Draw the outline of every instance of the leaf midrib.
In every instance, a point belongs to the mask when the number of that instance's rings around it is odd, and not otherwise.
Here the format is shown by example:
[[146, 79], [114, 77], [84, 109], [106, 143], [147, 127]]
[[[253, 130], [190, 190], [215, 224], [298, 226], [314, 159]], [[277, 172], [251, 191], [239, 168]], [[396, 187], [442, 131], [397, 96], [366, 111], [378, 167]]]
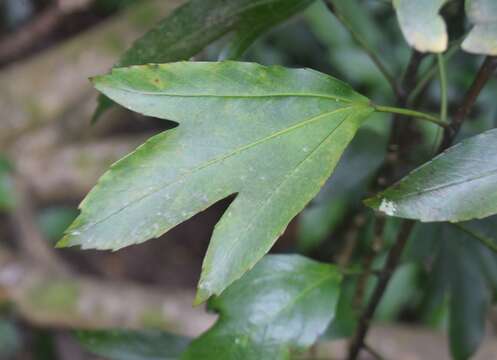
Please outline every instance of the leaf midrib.
[[150, 96], [162, 96], [188, 98], [229, 98], [233, 99], [242, 98], [260, 98], [283, 97], [305, 97], [320, 98], [348, 104], [357, 104], [357, 106], [367, 106], [368, 104], [366, 101], [362, 102], [358, 100], [352, 100], [347, 98], [334, 95], [313, 93], [278, 93], [256, 94], [240, 94], [236, 95], [230, 94], [188, 94], [170, 93], [162, 91], [148, 91], [138, 90], [131, 88], [123, 87], [119, 87], [118, 90], [135, 94]]
[[483, 179], [490, 176], [497, 175], [497, 168], [492, 170], [491, 170], [482, 174], [481, 175], [447, 183], [435, 186], [418, 191], [408, 193], [398, 197], [395, 200], [403, 199], [408, 197], [417, 196], [427, 193], [432, 192], [450, 187], [459, 185], [467, 182], [471, 182]]
[[294, 125], [274, 133], [264, 138], [258, 140], [250, 144], [247, 144], [234, 150], [226, 155], [213, 159], [202, 165], [192, 169], [181, 177], [178, 178], [172, 182], [165, 185], [157, 187], [130, 203], [129, 203], [98, 221], [89, 224], [82, 229], [86, 231], [116, 215], [133, 205], [154, 194], [159, 191], [166, 189], [168, 187], [180, 182], [195, 172], [227, 159], [253, 147], [277, 137], [298, 129], [320, 119], [340, 112], [350, 110], [354, 106], [350, 106], [319, 114]]

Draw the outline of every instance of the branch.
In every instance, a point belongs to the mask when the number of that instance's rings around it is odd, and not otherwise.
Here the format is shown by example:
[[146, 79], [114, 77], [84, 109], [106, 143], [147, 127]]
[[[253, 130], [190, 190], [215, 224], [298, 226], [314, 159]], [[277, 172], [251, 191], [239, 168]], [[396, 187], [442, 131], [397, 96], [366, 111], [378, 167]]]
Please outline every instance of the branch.
[[[394, 245], [388, 254], [387, 261], [383, 269], [378, 276], [378, 281], [373, 293], [364, 311], [362, 312], [356, 332], [350, 344], [348, 359], [355, 360], [365, 345], [365, 338], [367, 334], [376, 309], [387, 287], [393, 273], [400, 261], [401, 255], [414, 225], [413, 221], [403, 221], [401, 228]], [[389, 153], [383, 167], [378, 171], [376, 187], [382, 188], [395, 180], [399, 161], [402, 160], [403, 148], [408, 146], [409, 142], [405, 141], [400, 142], [400, 135], [409, 133], [404, 121], [404, 123], [400, 121], [399, 114], [395, 114], [393, 118], [393, 127], [389, 142]], [[405, 107], [408, 97], [415, 87], [419, 67], [424, 57], [424, 55], [414, 50], [403, 77], [402, 85], [403, 93], [398, 97], [397, 102], [399, 106]], [[379, 237], [383, 236], [385, 225], [385, 221], [381, 214], [376, 220], [380, 223], [375, 230], [376, 236]], [[373, 250], [373, 253], [378, 252]]]
[[440, 152], [450, 147], [459, 132], [462, 125], [470, 112], [482, 90], [495, 72], [497, 68], [497, 57], [488, 56], [484, 61], [470, 88], [466, 94], [461, 106], [458, 109], [452, 120], [450, 127], [446, 129], [439, 151]]
[[415, 223], [414, 221], [404, 221], [395, 243], [388, 255], [386, 263], [384, 268], [378, 277], [378, 282], [366, 308], [359, 319], [358, 329], [351, 343], [348, 358], [350, 360], [356, 359], [364, 345], [364, 341], [367, 333], [370, 327], [370, 323], [392, 276], [400, 261], [401, 255]]

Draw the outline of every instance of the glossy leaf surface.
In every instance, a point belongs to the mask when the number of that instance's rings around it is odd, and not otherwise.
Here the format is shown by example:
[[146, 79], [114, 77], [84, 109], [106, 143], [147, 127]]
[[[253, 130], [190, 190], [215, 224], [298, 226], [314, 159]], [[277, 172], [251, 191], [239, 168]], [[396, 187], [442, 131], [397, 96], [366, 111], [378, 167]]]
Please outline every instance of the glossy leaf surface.
[[188, 345], [189, 339], [183, 337], [155, 331], [147, 331], [139, 332], [118, 330], [120, 331], [83, 331], [78, 333], [78, 339], [85, 349], [95, 354], [111, 360], [177, 360]]
[[368, 99], [356, 93], [347, 85], [331, 77], [312, 70], [292, 70], [280, 67], [266, 67], [255, 64], [231, 62], [213, 63], [185, 63], [143, 66], [114, 70], [112, 74], [95, 78], [95, 86], [106, 95], [129, 109], [151, 116], [178, 121], [180, 125], [174, 129], [155, 136], [133, 153], [114, 165], [103, 177], [81, 205], [82, 213], [69, 230], [60, 246], [80, 245], [84, 248], [117, 249], [157, 237], [223, 198], [236, 193], [236, 198], [216, 226], [205, 260], [197, 300], [202, 301], [214, 294], [218, 294], [252, 267], [266, 254], [294, 216], [313, 198], [330, 175], [344, 150], [362, 123], [373, 111]]
[[440, 221], [456, 222], [487, 217], [497, 213], [497, 129], [493, 129], [466, 140], [454, 146], [428, 163], [417, 169], [393, 186], [377, 196], [366, 201], [368, 205], [385, 213], [390, 216], [415, 219], [427, 222]]
[[183, 356], [182, 360], [232, 360], [267, 360], [289, 359], [292, 351], [302, 350], [312, 345], [324, 331], [334, 316], [340, 288], [341, 276], [334, 266], [315, 262], [297, 255], [275, 255], [265, 257], [256, 267], [227, 289], [220, 297], [214, 298], [210, 301], [210, 307], [220, 314], [218, 322], [208, 331], [198, 339], [194, 340]]
[[465, 39], [462, 45], [463, 49], [471, 53], [497, 56], [497, 1], [493, 0], [466, 0], [466, 10], [468, 18], [474, 25], [474, 27]]
[[[301, 10], [315, 0], [190, 0], [167, 17], [134, 43], [132, 47], [123, 54], [115, 67], [121, 67], [151, 63], [161, 63], [188, 60], [214, 41], [233, 31], [235, 40], [230, 48], [228, 58], [236, 53], [242, 53], [256, 38], [270, 27], [279, 23]], [[99, 102], [95, 117], [97, 117], [113, 104], [108, 98], [100, 95]]]
[[428, 52], [439, 53], [447, 50], [448, 40], [448, 36], [445, 22], [439, 14], [441, 8], [449, 0], [394, 0], [394, 4], [401, 29], [409, 45], [421, 52]]

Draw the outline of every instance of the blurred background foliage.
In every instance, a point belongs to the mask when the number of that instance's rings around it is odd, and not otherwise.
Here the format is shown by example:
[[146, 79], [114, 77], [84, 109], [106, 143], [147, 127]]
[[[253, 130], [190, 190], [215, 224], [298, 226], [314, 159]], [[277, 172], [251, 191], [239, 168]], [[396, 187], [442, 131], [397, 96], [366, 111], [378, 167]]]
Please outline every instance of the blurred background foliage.
[[[497, 316], [491, 306], [497, 296], [497, 256], [481, 244], [471, 235], [450, 224], [418, 224], [410, 240], [402, 266], [397, 270], [375, 317], [381, 323], [403, 323], [448, 331], [453, 352], [462, 358], [474, 351], [484, 335], [487, 323], [493, 335], [497, 328]], [[274, 251], [299, 252], [323, 261], [333, 261], [351, 268], [381, 269], [399, 222], [389, 218], [380, 242], [375, 231], [375, 216], [361, 204], [362, 199], [375, 190], [374, 179], [387, 154], [390, 124], [386, 114], [376, 114], [358, 134], [344, 155], [335, 173], [319, 194], [291, 226]], [[378, 103], [392, 103], [394, 99], [388, 83], [335, 17], [318, 1], [302, 14], [274, 29], [254, 44], [244, 56], [244, 60], [295, 67], [308, 67], [328, 73], [351, 84], [356, 89]], [[116, 254], [90, 254], [69, 250], [61, 255], [82, 272], [113, 280], [130, 280], [161, 286], [192, 287], [199, 271], [200, 262], [212, 224], [226, 206], [225, 202], [179, 227], [171, 236], [181, 238], [172, 245], [157, 245], [158, 241]], [[337, 2], [340, 11], [368, 43], [377, 50], [394, 73], [401, 75], [411, 53], [401, 34], [390, 2], [376, 0], [351, 0]], [[0, 359], [72, 359], [64, 349], [77, 347], [61, 330], [39, 327], [16, 315], [15, 305], [3, 300], [0, 290]], [[139, 6], [137, 0], [94, 0], [64, 13], [53, 27], [35, 43], [11, 57], [0, 58], [0, 73], [19, 63], [32, 61], [52, 49], [114, 18], [120, 17], [131, 6]], [[375, 277], [351, 276], [344, 282], [336, 318], [325, 335], [326, 340], [351, 336], [356, 326], [360, 307], [366, 302], [375, 284]], [[78, 195], [69, 195], [62, 199], [34, 199], [37, 224], [48, 242], [54, 244], [77, 214]], [[50, 0], [3, 0], [0, 4], [0, 44], [23, 29], [57, 4]], [[16, 247], [16, 233], [12, 230], [11, 215], [17, 205], [13, 177], [19, 165], [7, 149], [0, 157], [0, 240]], [[455, 109], [473, 79], [482, 58], [456, 51], [448, 63], [450, 109]], [[477, 106], [462, 131], [458, 140], [497, 126], [497, 81], [491, 81], [479, 99]], [[411, 146], [409, 160], [399, 177], [432, 157], [438, 135], [436, 127], [415, 121], [410, 129], [416, 136]], [[147, 133], [161, 130], [164, 125], [145, 121], [123, 111], [120, 116], [128, 119], [104, 135]], [[415, 106], [436, 113], [440, 99], [439, 85], [436, 76], [422, 92]], [[444, 14], [449, 20], [451, 40], [456, 42], [467, 26], [459, 17], [460, 4], [445, 7]], [[497, 238], [497, 216], [466, 224], [474, 233], [491, 238]], [[198, 59], [216, 60], [229, 38], [224, 37], [199, 54]], [[156, 275], [162, 271], [185, 271], [189, 272], [171, 285], [171, 275]], [[433, 55], [424, 57], [420, 73], [429, 72], [436, 60]], [[164, 264], [168, 261], [179, 263], [168, 268]], [[160, 251], [172, 254], [162, 257]]]

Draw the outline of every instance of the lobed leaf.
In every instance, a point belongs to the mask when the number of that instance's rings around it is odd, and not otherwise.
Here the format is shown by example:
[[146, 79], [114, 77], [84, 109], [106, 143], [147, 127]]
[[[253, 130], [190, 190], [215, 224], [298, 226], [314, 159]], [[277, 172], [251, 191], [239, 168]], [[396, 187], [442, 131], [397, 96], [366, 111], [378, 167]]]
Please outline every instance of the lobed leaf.
[[475, 25], [463, 42], [462, 47], [464, 50], [471, 53], [497, 56], [497, 2], [494, 0], [466, 0], [466, 10], [469, 20]]
[[[149, 63], [163, 63], [190, 59], [211, 43], [230, 32], [234, 32], [234, 39], [226, 57], [232, 57], [243, 52], [255, 39], [271, 27], [285, 20], [315, 1], [313, 0], [191, 0], [167, 17], [134, 43], [132, 47], [123, 54], [115, 67], [124, 67], [132, 65], [141, 65]], [[93, 120], [95, 120], [113, 104], [108, 97], [100, 96], [98, 106]]]
[[368, 99], [356, 93], [347, 85], [331, 77], [312, 70], [265, 67], [257, 64], [232, 62], [210, 63], [185, 63], [139, 66], [114, 70], [111, 74], [94, 79], [96, 88], [123, 106], [146, 115], [178, 121], [180, 125], [176, 128], [153, 137], [136, 151], [114, 165], [102, 178], [81, 205], [82, 213], [70, 228], [60, 246], [80, 245], [86, 249], [117, 249], [158, 237], [216, 202], [233, 194], [237, 196], [215, 228], [203, 266], [197, 301], [202, 301], [214, 294], [218, 294], [252, 267], [266, 254], [294, 216], [315, 196], [332, 172], [342, 153], [364, 120], [374, 111]]
[[487, 217], [497, 213], [497, 129], [493, 129], [466, 140], [451, 148], [428, 163], [417, 169], [393, 186], [373, 198], [366, 200], [366, 204], [391, 216], [421, 220], [425, 222], [446, 221], [457, 222]]
[[334, 317], [340, 291], [341, 275], [333, 265], [318, 263], [297, 255], [274, 255], [266, 257], [252, 270], [226, 290], [220, 297], [214, 298], [210, 301], [211, 308], [219, 313], [219, 320], [211, 329], [193, 342], [182, 356], [181, 360], [195, 360], [199, 359], [210, 360], [232, 360], [289, 359], [291, 351], [302, 350], [312, 345], [323, 332]]
[[448, 37], [446, 25], [443, 19], [439, 14], [440, 10], [448, 0], [394, 0], [393, 4], [396, 10], [398, 20], [403, 34], [410, 46], [421, 52], [427, 52], [440, 53], [446, 51], [448, 44]]

